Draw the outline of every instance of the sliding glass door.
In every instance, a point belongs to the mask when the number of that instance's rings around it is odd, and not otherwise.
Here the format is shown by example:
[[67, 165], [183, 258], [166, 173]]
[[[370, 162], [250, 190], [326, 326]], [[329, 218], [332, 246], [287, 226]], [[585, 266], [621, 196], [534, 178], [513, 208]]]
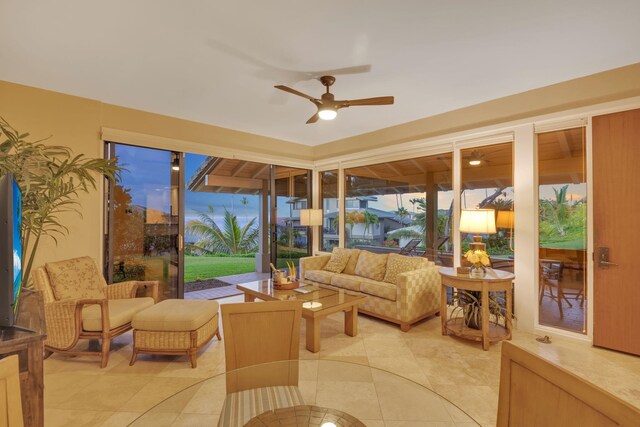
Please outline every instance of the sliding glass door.
[[178, 298], [183, 296], [182, 276], [182, 234], [183, 226], [180, 215], [182, 179], [181, 171], [182, 157], [179, 153], [114, 143], [107, 143], [107, 157], [117, 159], [117, 165], [123, 169], [119, 178], [108, 186], [105, 237], [105, 272], [109, 283], [113, 283], [132, 280], [156, 280], [160, 282], [159, 295], [161, 299]]
[[287, 263], [299, 266], [299, 258], [310, 255], [309, 241], [310, 231], [308, 227], [300, 225], [300, 209], [310, 208], [311, 183], [310, 170], [277, 166], [272, 166], [271, 203], [271, 224], [272, 228], [271, 255], [272, 263], [279, 268], [287, 268]]

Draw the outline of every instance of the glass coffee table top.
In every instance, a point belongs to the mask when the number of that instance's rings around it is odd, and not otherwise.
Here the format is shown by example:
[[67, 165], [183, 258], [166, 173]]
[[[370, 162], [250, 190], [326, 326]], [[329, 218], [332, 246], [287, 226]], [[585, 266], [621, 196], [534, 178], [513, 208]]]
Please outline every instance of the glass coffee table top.
[[333, 289], [321, 286], [301, 283], [297, 289], [285, 290], [276, 288], [271, 279], [266, 279], [237, 285], [238, 289], [243, 291], [246, 295], [250, 295], [259, 299], [284, 300], [289, 300], [294, 299], [303, 301], [303, 310], [318, 311], [324, 310], [346, 304], [351, 304], [362, 301], [367, 298], [365, 295], [355, 292]]
[[331, 422], [338, 426], [382, 426], [386, 424], [429, 425], [479, 425], [460, 409], [430, 389], [405, 378], [380, 369], [348, 362], [312, 359], [276, 362], [220, 374], [200, 381], [170, 396], [148, 410], [132, 422], [130, 426], [217, 426], [225, 398], [227, 375], [241, 381], [250, 388], [265, 386], [259, 382], [266, 377], [273, 377], [274, 372], [294, 372], [298, 377], [298, 385], [304, 401], [303, 405], [261, 414], [253, 414], [252, 425], [283, 425], [287, 416], [297, 415], [298, 422], [307, 414], [316, 414], [308, 424], [292, 424], [311, 426]]

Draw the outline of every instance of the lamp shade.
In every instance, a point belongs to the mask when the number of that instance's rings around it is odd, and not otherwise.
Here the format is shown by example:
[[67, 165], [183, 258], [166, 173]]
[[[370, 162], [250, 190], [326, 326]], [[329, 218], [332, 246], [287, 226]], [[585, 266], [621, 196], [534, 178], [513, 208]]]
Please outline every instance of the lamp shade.
[[463, 209], [461, 213], [460, 222], [460, 226], [459, 228], [461, 232], [479, 234], [496, 234], [495, 210], [491, 209], [481, 209], [469, 210]]
[[322, 225], [322, 209], [300, 209], [300, 221], [301, 225], [306, 226], [317, 226]]
[[498, 210], [497, 213], [496, 224], [496, 228], [511, 229], [513, 228], [514, 220], [514, 212], [510, 210]]

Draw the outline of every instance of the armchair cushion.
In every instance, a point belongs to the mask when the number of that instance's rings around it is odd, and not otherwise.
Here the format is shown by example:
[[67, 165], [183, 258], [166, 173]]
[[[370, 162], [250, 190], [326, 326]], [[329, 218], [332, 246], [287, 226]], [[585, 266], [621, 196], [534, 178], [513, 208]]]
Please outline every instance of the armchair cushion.
[[[155, 304], [153, 298], [147, 297], [141, 298], [117, 299], [108, 301], [109, 323], [110, 329], [114, 329], [131, 322], [134, 315], [140, 311]], [[83, 330], [95, 332], [102, 331], [102, 324], [101, 307], [97, 304], [85, 307], [82, 311]]]
[[57, 300], [78, 299], [102, 299], [106, 298], [106, 283], [99, 271], [96, 264], [92, 258], [88, 257], [81, 257], [58, 262], [46, 263], [46, 268], [54, 295]]

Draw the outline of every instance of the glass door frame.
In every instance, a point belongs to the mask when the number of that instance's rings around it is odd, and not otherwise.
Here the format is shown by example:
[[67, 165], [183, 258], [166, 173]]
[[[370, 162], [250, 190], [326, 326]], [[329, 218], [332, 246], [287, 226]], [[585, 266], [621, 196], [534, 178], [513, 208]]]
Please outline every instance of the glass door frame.
[[[276, 173], [278, 165], [270, 164], [269, 194], [269, 208], [270, 218], [269, 222], [270, 234], [270, 262], [278, 269], [277, 262], [278, 257], [277, 242], [278, 235], [277, 230], [277, 206], [276, 181]], [[307, 190], [307, 208], [312, 207], [313, 198], [312, 194], [313, 186], [313, 170], [306, 168], [306, 174], [307, 180], [306, 184]], [[311, 227], [307, 227], [307, 257], [313, 254], [313, 240], [312, 235], [313, 231]], [[288, 179], [294, 179], [291, 175]]]
[[[172, 150], [167, 150], [137, 145], [104, 140], [104, 158], [109, 159], [115, 158], [115, 144], [148, 149], [154, 149], [171, 153], [172, 162], [176, 160], [179, 170], [171, 170], [171, 191], [177, 191], [177, 197], [170, 195], [172, 209], [177, 209], [178, 225], [178, 232], [175, 238], [176, 260], [177, 265], [176, 292], [175, 298], [184, 299], [184, 213], [185, 193], [184, 189], [185, 183], [185, 153]], [[115, 211], [111, 208], [114, 204], [114, 188], [117, 181], [111, 181], [105, 178], [104, 207], [103, 246], [103, 273], [108, 285], [113, 282], [114, 261], [112, 255], [114, 251], [114, 243], [113, 239], [115, 226]]]

